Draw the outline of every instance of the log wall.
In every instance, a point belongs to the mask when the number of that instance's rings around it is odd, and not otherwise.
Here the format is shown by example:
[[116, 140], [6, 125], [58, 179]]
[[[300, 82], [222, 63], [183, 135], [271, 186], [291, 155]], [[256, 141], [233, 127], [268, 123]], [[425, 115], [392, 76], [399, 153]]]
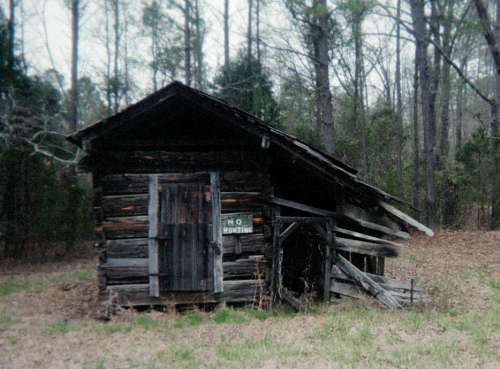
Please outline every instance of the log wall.
[[[225, 152], [183, 153], [138, 151], [118, 153], [100, 153], [86, 160], [97, 164], [93, 166], [95, 198], [95, 216], [97, 224], [97, 232], [101, 240], [101, 260], [99, 268], [99, 288], [102, 301], [114, 297], [121, 303], [136, 305], [216, 302], [220, 301], [235, 302], [252, 301], [266, 296], [269, 267], [266, 256], [271, 247], [271, 222], [270, 209], [258, 199], [259, 193], [272, 190], [265, 157], [258, 159], [258, 152]], [[223, 235], [223, 255], [224, 293], [219, 296], [208, 293], [162, 293], [159, 299], [148, 296], [148, 174], [161, 174], [158, 180], [170, 183], [195, 182], [210, 169], [220, 172], [222, 213], [249, 212], [253, 214], [254, 232], [248, 235]]]

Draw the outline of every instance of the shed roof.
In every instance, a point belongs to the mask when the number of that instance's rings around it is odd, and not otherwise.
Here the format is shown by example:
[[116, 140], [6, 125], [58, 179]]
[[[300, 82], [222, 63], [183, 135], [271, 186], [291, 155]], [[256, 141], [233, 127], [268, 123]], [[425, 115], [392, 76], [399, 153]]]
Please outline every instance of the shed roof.
[[[309, 167], [320, 175], [331, 179], [359, 193], [364, 193], [373, 199], [373, 203], [377, 204], [382, 201], [395, 202], [412, 206], [374, 186], [367, 183], [357, 176], [357, 171], [349, 165], [334, 157], [305, 143], [292, 135], [271, 126], [255, 116], [204, 92], [187, 86], [180, 82], [174, 81], [163, 88], [119, 112], [80, 130], [69, 136], [68, 140], [82, 147], [97, 139], [102, 140], [122, 129], [133, 129], [143, 115], [162, 109], [170, 102], [180, 97], [187, 100], [199, 109], [210, 112], [250, 133], [259, 137], [266, 137], [272, 145], [276, 145], [294, 159], [300, 159]], [[410, 221], [397, 216], [401, 220], [419, 229], [424, 226], [414, 220]], [[406, 214], [402, 214], [409, 218]]]

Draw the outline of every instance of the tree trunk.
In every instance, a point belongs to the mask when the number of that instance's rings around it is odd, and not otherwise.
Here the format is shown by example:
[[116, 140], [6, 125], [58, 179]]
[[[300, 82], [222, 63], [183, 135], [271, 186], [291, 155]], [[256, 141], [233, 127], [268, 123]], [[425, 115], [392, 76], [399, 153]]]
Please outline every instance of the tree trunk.
[[224, 0], [224, 66], [227, 68], [229, 64], [229, 0]]
[[427, 54], [428, 41], [427, 40], [427, 32], [424, 13], [424, 0], [411, 0], [410, 2], [415, 36], [416, 40], [416, 62], [418, 66], [420, 86], [424, 135], [424, 149], [426, 180], [426, 222], [428, 226], [432, 227], [434, 223], [435, 197], [434, 168], [435, 115], [434, 98], [434, 93], [433, 88], [436, 85], [431, 83], [431, 77], [429, 71], [429, 64]]
[[191, 5], [189, 0], [184, 0], [184, 40], [185, 62], [184, 68], [185, 70], [185, 81], [186, 85], [191, 86], [192, 76], [191, 53], [191, 43], [190, 8]]
[[335, 150], [332, 96], [330, 89], [329, 72], [329, 57], [328, 52], [329, 42], [329, 25], [330, 13], [327, 7], [326, 0], [314, 0], [313, 4], [314, 10], [314, 36], [313, 40], [315, 53], [315, 79], [317, 98], [317, 124], [320, 137], [320, 142], [326, 152], [332, 154]]
[[9, 9], [8, 32], [8, 41], [7, 62], [8, 70], [12, 71], [14, 69], [15, 59], [15, 36], [16, 24], [15, 26], [16, 20], [16, 0], [9, 0]]
[[195, 80], [195, 84], [196, 88], [201, 89], [203, 86], [203, 49], [202, 51], [203, 43], [203, 37], [201, 29], [201, 20], [199, 8], [199, 0], [195, 0], [195, 29], [196, 35], [195, 39], [196, 43], [195, 53], [196, 59]]
[[106, 46], [106, 96], [107, 110], [107, 116], [111, 115], [112, 111], [112, 89], [111, 66], [112, 60], [111, 51], [111, 47], [110, 42], [111, 44], [110, 17], [109, 0], [104, 0], [105, 14], [106, 41], [105, 39]]
[[72, 0], [71, 6], [72, 16], [72, 43], [71, 66], [71, 87], [70, 110], [70, 132], [72, 133], [76, 131], [78, 126], [78, 99], [79, 95], [78, 86], [78, 80], [79, 36], [79, 25], [80, 13], [79, 15], [80, 7], [79, 0]]
[[[465, 90], [466, 85], [463, 81], [459, 81], [458, 89], [457, 94], [457, 100], [455, 133], [456, 142], [455, 143], [455, 158], [457, 159], [459, 154], [462, 147], [463, 133], [463, 127], [464, 111], [467, 105], [467, 94]], [[462, 58], [460, 69], [464, 71], [465, 74], [467, 74], [467, 55]]]
[[116, 115], [119, 109], [120, 100], [119, 85], [120, 76], [119, 78], [119, 69], [120, 47], [120, 8], [119, 4], [120, 0], [114, 0], [114, 55], [114, 66], [113, 89], [113, 97], [114, 101], [113, 106], [113, 110]]
[[397, 185], [398, 191], [402, 191], [403, 164], [402, 160], [403, 144], [403, 117], [401, 83], [401, 23], [401, 0], [397, 0], [397, 13], [396, 36], [396, 65], [395, 78], [396, 100], [397, 138], [396, 143], [397, 155], [396, 159], [397, 161], [396, 165], [397, 173]]
[[483, 0], [474, 0], [474, 1], [485, 39], [488, 45], [495, 67], [495, 99], [492, 105], [491, 124], [491, 146], [493, 161], [491, 175], [492, 184], [491, 187], [491, 220], [490, 225], [492, 229], [500, 229], [500, 138], [499, 134], [500, 106], [500, 48], [498, 47], [500, 39], [500, 0], [496, 0], [496, 21], [494, 26], [489, 16], [486, 5]]
[[361, 172], [363, 177], [368, 178], [368, 161], [367, 134], [365, 124], [364, 89], [364, 74], [363, 61], [362, 44], [361, 31], [363, 15], [362, 11], [353, 13], [352, 26], [352, 31], [354, 39], [355, 53], [355, 66], [353, 108], [353, 119], [357, 128], [357, 130], [361, 139]]
[[[418, 66], [415, 59], [415, 65], [413, 87], [414, 90], [413, 99], [413, 160], [412, 201], [413, 208], [420, 209], [420, 183], [421, 185], [420, 176], [420, 150], [419, 127], [419, 119], [418, 112], [419, 104], [418, 97], [419, 89]], [[420, 219], [419, 215], [417, 219]]]
[[[451, 67], [449, 63], [443, 63], [441, 75], [442, 84], [441, 103], [441, 119], [440, 150], [440, 160], [442, 167], [446, 169], [449, 152], [449, 138], [450, 116], [450, 101], [451, 95], [450, 72]], [[445, 54], [451, 57], [453, 50], [451, 35], [451, 18], [453, 15], [453, 1], [449, 1], [447, 5], [448, 6], [446, 19], [444, 23], [443, 40], [442, 47]]]
[[129, 69], [128, 46], [129, 42], [128, 35], [128, 19], [129, 21], [128, 14], [128, 5], [125, 5], [124, 10], [124, 55], [123, 59], [124, 69], [124, 84], [123, 89], [125, 101], [125, 105], [128, 106], [130, 103], [130, 78]]
[[248, 0], [248, 14], [247, 35], [247, 56], [249, 61], [252, 55], [252, 22], [253, 16], [252, 18], [253, 4], [253, 0]]
[[261, 63], [261, 59], [260, 40], [260, 10], [261, 0], [256, 0], [256, 51], [257, 59], [259, 64]]

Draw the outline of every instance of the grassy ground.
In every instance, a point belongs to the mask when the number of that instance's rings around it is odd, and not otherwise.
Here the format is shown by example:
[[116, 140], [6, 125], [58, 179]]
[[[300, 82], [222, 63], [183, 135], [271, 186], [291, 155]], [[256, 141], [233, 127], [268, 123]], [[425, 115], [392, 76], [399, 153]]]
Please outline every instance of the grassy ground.
[[25, 266], [0, 265], [0, 368], [79, 368], [100, 369], [121, 368], [421, 368], [500, 368], [500, 232], [440, 232], [434, 239], [418, 238], [409, 242], [403, 257], [387, 262], [388, 273], [401, 278], [416, 276], [419, 285], [424, 287], [433, 301], [428, 305], [401, 311], [388, 311], [369, 301], [347, 301], [329, 306], [315, 306], [307, 313], [296, 314], [284, 308], [274, 312], [254, 310], [250, 308], [220, 310], [209, 313], [194, 311], [182, 314], [124, 311], [110, 322], [101, 322], [92, 318], [95, 302], [94, 263], [86, 260], [46, 265]]

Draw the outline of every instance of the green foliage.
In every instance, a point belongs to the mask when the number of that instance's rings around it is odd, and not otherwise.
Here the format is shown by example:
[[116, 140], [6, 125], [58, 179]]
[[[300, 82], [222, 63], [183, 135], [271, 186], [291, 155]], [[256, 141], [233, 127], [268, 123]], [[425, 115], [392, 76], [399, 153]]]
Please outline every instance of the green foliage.
[[191, 312], [183, 315], [177, 319], [176, 319], [174, 323], [174, 327], [179, 328], [191, 327], [198, 326], [202, 324], [207, 320], [205, 315], [199, 312], [195, 311], [196, 312]]
[[27, 281], [8, 281], [0, 283], [0, 296], [13, 294], [21, 292], [38, 293], [44, 292], [47, 288], [46, 284], [39, 281], [33, 281], [35, 282]]
[[249, 317], [241, 311], [238, 311], [234, 309], [221, 309], [216, 312], [213, 318], [216, 323], [221, 324], [241, 324], [245, 323], [249, 321]]
[[236, 60], [230, 62], [228, 66], [223, 66], [219, 71], [214, 79], [215, 94], [221, 99], [246, 111], [253, 114], [267, 122], [278, 127], [281, 120], [277, 102], [274, 97], [270, 76], [256, 58], [248, 56], [241, 50]]
[[38, 155], [32, 155], [28, 148], [12, 148], [0, 154], [0, 171], [3, 175], [0, 179], [0, 186], [3, 196], [1, 205], [3, 218], [0, 226], [5, 242], [4, 256], [20, 258], [28, 256], [28, 246], [37, 244], [38, 256], [42, 256], [51, 243], [64, 242], [66, 251], [70, 251], [78, 239], [87, 238], [92, 228], [90, 205], [89, 189], [74, 176], [65, 175], [55, 163]]
[[141, 315], [135, 319], [135, 324], [143, 328], [144, 330], [149, 331], [157, 329], [160, 327], [161, 322], [147, 315]]
[[68, 332], [79, 330], [80, 328], [79, 324], [76, 322], [71, 321], [67, 320], [61, 320], [56, 322], [49, 325], [47, 329], [47, 333], [51, 335], [63, 334], [70, 333]]
[[9, 310], [5, 309], [7, 308], [0, 307], [0, 332], [5, 331], [10, 328], [10, 327], [16, 323], [16, 318], [14, 313]]
[[315, 125], [314, 96], [314, 92], [307, 88], [303, 79], [298, 76], [289, 76], [284, 79], [280, 87], [279, 105], [282, 127], [287, 131], [307, 143], [318, 147], [320, 144], [319, 135]]

